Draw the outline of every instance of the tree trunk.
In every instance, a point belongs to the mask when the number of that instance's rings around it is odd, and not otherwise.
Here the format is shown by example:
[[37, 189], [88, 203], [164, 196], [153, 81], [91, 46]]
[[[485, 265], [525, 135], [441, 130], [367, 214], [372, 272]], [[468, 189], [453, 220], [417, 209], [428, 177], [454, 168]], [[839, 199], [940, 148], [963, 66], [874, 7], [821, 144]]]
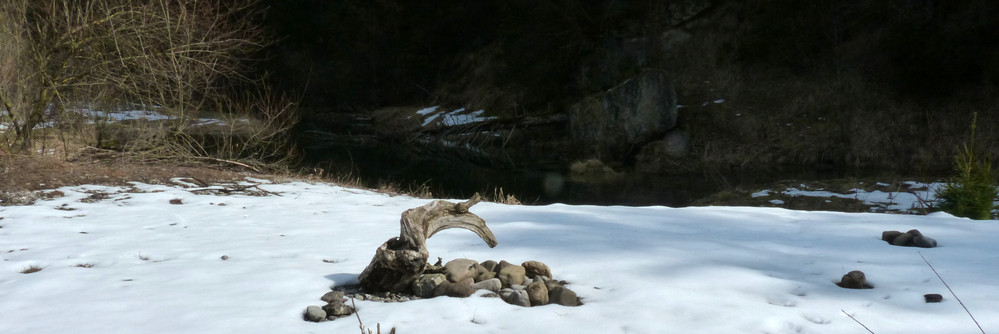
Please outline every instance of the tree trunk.
[[472, 213], [468, 212], [468, 208], [481, 201], [481, 196], [477, 194], [471, 199], [461, 203], [454, 203], [441, 200], [436, 200], [420, 207], [409, 209], [402, 213], [400, 224], [400, 236], [391, 238], [379, 247], [370, 263], [359, 276], [360, 284], [366, 291], [373, 292], [389, 291], [394, 292], [411, 292], [411, 285], [424, 271], [428, 263], [429, 253], [426, 247], [426, 240], [439, 231], [451, 228], [463, 228], [474, 232], [487, 243], [488, 247], [495, 247], [497, 243], [496, 238], [486, 225], [483, 219]]

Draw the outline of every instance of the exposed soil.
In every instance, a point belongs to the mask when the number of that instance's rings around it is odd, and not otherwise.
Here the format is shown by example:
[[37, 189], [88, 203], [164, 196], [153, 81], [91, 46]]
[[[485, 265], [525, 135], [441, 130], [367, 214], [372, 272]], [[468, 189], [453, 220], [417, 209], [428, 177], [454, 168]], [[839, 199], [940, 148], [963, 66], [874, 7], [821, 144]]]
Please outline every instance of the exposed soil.
[[264, 174], [249, 171], [239, 166], [223, 163], [190, 161], [176, 162], [163, 161], [157, 162], [138, 162], [113, 152], [89, 149], [83, 150], [72, 157], [40, 156], [0, 156], [0, 205], [22, 204], [29, 203], [39, 196], [45, 195], [39, 191], [82, 184], [125, 185], [129, 182], [140, 182], [152, 184], [160, 184], [169, 183], [171, 178], [182, 177], [196, 179], [208, 184], [243, 180], [247, 177], [263, 178], [277, 181], [293, 178], [289, 175], [280, 173]]

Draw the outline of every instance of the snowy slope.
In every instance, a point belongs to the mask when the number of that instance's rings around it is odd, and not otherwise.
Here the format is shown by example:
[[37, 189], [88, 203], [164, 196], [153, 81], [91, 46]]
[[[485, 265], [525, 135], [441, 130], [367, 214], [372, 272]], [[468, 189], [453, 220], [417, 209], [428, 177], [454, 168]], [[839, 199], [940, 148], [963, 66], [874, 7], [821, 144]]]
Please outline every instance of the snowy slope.
[[[987, 331], [999, 330], [999, 247], [995, 243], [999, 224], [958, 219], [942, 213], [926, 216], [793, 211], [769, 208], [719, 207], [673, 208], [664, 207], [518, 206], [480, 203], [470, 210], [485, 219], [500, 243], [492, 250], [468, 230], [446, 230], [428, 241], [432, 257], [507, 260], [514, 263], [535, 259], [549, 264], [558, 279], [568, 280], [586, 305], [573, 308], [554, 305], [521, 309], [494, 298], [439, 298], [399, 303], [357, 302], [361, 318], [370, 326], [397, 327], [399, 333], [867, 333], [841, 311], [846, 311], [877, 333], [978, 333], [977, 327], [919, 256], [920, 251], [938, 270]], [[357, 333], [355, 318], [319, 323], [303, 322], [301, 314], [307, 305], [322, 305], [318, 298], [333, 285], [354, 283], [380, 243], [397, 233], [400, 212], [429, 201], [320, 184], [292, 183], [259, 185], [280, 196], [197, 195], [180, 186], [136, 184], [132, 187], [77, 186], [59, 189], [65, 196], [27, 206], [0, 207], [0, 333]], [[930, 249], [893, 247], [880, 240], [881, 231], [916, 229], [937, 240], [941, 247]], [[833, 284], [850, 270], [864, 270], [874, 289], [849, 291]], [[923, 303], [925, 293], [944, 294], [942, 304]], [[20, 272], [34, 266], [43, 270], [25, 275]]]

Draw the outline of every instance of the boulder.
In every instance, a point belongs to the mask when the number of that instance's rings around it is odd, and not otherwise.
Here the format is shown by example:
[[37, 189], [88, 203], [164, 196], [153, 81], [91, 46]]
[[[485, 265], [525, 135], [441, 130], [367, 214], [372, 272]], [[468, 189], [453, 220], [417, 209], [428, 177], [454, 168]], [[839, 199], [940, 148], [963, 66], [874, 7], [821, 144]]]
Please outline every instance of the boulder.
[[596, 96], [591, 96], [570, 107], [569, 120], [572, 137], [584, 147], [592, 147], [598, 158], [614, 161], [622, 161], [634, 147], [643, 145], [664, 135], [667, 131], [675, 126], [677, 118], [676, 93], [665, 71], [659, 70], [650, 70], [641, 73]]
[[537, 261], [525, 261], [521, 266], [525, 268], [526, 276], [530, 278], [537, 276], [553, 277], [552, 273], [549, 267], [545, 264], [541, 262]]
[[532, 306], [538, 306], [548, 304], [549, 300], [549, 292], [547, 288], [543, 282], [534, 282], [527, 286], [526, 291]]
[[327, 317], [326, 311], [324, 311], [321, 307], [317, 306], [308, 306], [305, 311], [303, 316], [305, 320], [313, 322], [318, 322], [325, 321]]
[[549, 291], [549, 302], [555, 304], [566, 306], [577, 306], [581, 304], [579, 299], [575, 292], [569, 289], [562, 286], [559, 286]]
[[502, 287], [502, 282], [497, 278], [492, 278], [490, 279], [484, 280], [476, 283], [472, 286], [477, 290], [488, 290], [494, 292], [498, 292]]
[[501, 299], [510, 304], [515, 305], [526, 307], [530, 307], [531, 303], [526, 291], [520, 290], [506, 289], [502, 289], [499, 293]]
[[436, 287], [433, 294], [434, 297], [443, 296], [462, 298], [464, 298], [472, 295], [476, 290], [472, 285], [468, 285], [459, 283], [447, 282], [443, 282]]
[[474, 260], [461, 258], [449, 261], [444, 266], [444, 273], [448, 281], [458, 283], [470, 278], [474, 280], [477, 275], [477, 270], [478, 262]]
[[447, 280], [444, 274], [426, 274], [414, 281], [412, 286], [413, 294], [422, 298], [428, 298], [433, 297], [437, 286], [447, 281]]
[[836, 284], [842, 288], [855, 289], [869, 289], [873, 287], [867, 283], [865, 274], [861, 271], [856, 271], [856, 270], [848, 273], [843, 276], [840, 282]]
[[502, 268], [497, 276], [503, 284], [504, 287], [508, 287], [515, 284], [523, 284], [526, 278], [526, 271], [524, 267], [517, 265], [509, 265]]

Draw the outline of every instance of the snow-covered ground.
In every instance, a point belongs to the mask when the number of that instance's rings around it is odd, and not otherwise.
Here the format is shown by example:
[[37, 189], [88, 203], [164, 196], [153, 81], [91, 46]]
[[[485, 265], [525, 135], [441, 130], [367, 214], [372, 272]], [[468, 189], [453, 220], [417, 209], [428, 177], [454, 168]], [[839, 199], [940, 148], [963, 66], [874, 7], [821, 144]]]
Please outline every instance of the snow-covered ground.
[[[361, 316], [367, 326], [395, 327], [401, 333], [867, 333], [849, 314], [877, 333], [978, 333], [978, 328], [919, 255], [928, 258], [987, 331], [999, 331], [999, 251], [996, 221], [973, 221], [939, 213], [926, 216], [866, 213], [807, 212], [770, 208], [730, 207], [512, 206], [481, 202], [470, 210], [485, 219], [500, 243], [489, 249], [477, 236], [465, 230], [447, 230], [429, 239], [430, 258], [522, 261], [537, 260], [547, 263], [557, 278], [569, 281], [586, 305], [575, 307], [552, 305], [528, 308], [509, 305], [496, 298], [437, 298], [400, 303], [356, 302]], [[399, 213], [429, 201], [322, 184], [260, 184], [259, 188], [279, 195], [199, 195], [182, 186], [136, 184], [132, 187], [78, 186], [58, 189], [65, 195], [31, 205], [0, 208], [0, 333], [357, 333], [355, 317], [320, 323], [303, 322], [301, 314], [307, 305], [322, 305], [318, 298], [334, 285], [353, 284], [380, 244], [398, 232]], [[916, 229], [937, 240], [940, 247], [929, 249], [894, 247], [880, 240], [881, 231]], [[863, 270], [874, 289], [848, 290], [833, 284], [850, 270]], [[942, 293], [943, 303], [925, 304], [923, 294]], [[32, 266], [41, 271], [21, 273]]]

